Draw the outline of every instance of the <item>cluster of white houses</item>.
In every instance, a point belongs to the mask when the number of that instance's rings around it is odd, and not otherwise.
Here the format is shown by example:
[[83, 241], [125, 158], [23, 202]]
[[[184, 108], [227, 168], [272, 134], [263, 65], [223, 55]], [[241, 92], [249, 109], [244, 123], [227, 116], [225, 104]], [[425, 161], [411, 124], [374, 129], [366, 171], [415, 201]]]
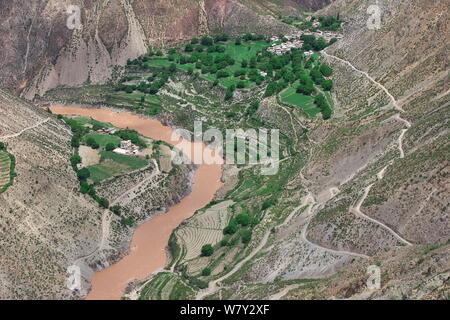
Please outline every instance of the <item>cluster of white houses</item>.
[[[281, 55], [291, 51], [292, 48], [302, 48], [304, 42], [300, 39], [302, 35], [313, 35], [320, 38], [321, 37], [328, 41], [334, 38], [341, 39], [342, 35], [336, 32], [328, 31], [324, 31], [318, 30], [314, 32], [306, 31], [299, 31], [295, 33], [285, 36], [281, 39], [276, 36], [272, 37], [271, 40], [273, 42], [272, 46], [266, 50], [277, 55]], [[306, 55], [310, 55], [311, 53], [307, 51]], [[282, 43], [283, 39], [288, 40], [283, 42]]]
[[[114, 149], [113, 152], [118, 154], [125, 155], [136, 155], [139, 151], [139, 147], [133, 144], [130, 140], [125, 140], [127, 141], [121, 141], [120, 145], [121, 146]], [[116, 128], [103, 128], [97, 131], [97, 132], [111, 135], [115, 134], [117, 130]]]
[[133, 144], [131, 144], [133, 143], [129, 140], [125, 141], [121, 141], [120, 147], [117, 148], [113, 150], [113, 152], [118, 154], [125, 155], [136, 155], [139, 151], [139, 147]]

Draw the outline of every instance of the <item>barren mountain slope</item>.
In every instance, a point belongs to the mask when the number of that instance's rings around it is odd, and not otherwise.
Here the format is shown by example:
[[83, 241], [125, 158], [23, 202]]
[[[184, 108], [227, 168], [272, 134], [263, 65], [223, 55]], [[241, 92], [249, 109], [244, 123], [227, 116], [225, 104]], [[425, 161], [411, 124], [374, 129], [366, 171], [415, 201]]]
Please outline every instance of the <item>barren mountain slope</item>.
[[[360, 224], [354, 219], [367, 221], [360, 212], [380, 222], [379, 227], [385, 225], [411, 243], [444, 243], [449, 239], [450, 222], [449, 209], [450, 188], [448, 176], [449, 125], [450, 42], [447, 36], [450, 32], [450, 8], [443, 2], [414, 1], [382, 2], [382, 28], [378, 30], [368, 30], [364, 28], [367, 16], [365, 3], [342, 1], [335, 9], [345, 13], [346, 4], [352, 8], [350, 22], [346, 27], [347, 36], [344, 40], [328, 50], [327, 60], [337, 69], [337, 89], [338, 112], [342, 113], [342, 118], [324, 134], [322, 128], [317, 130], [317, 138], [323, 146], [306, 169], [306, 177], [328, 187], [338, 187], [344, 195], [337, 197], [329, 207], [333, 214], [321, 213], [316, 220], [310, 233], [315, 239], [328, 245], [352, 248], [365, 252], [374, 253], [374, 240], [369, 240], [363, 227], [359, 235], [366, 234], [359, 242], [371, 247], [365, 249], [337, 240], [345, 238], [344, 231], [329, 226]], [[355, 91], [355, 85], [369, 89]], [[373, 80], [353, 68], [369, 74]], [[352, 65], [347, 64], [335, 57], [342, 58]]]
[[96, 247], [100, 237], [102, 212], [96, 203], [78, 192], [79, 183], [68, 161], [71, 155], [70, 141], [71, 135], [67, 128], [44, 111], [31, 106], [4, 91], [0, 91], [0, 139], [8, 144], [8, 149], [16, 158], [16, 176], [13, 186], [0, 195], [0, 289], [0, 298], [5, 299], [26, 298], [30, 299], [45, 298], [70, 298], [71, 292], [66, 289], [66, 269], [77, 257], [87, 254]]

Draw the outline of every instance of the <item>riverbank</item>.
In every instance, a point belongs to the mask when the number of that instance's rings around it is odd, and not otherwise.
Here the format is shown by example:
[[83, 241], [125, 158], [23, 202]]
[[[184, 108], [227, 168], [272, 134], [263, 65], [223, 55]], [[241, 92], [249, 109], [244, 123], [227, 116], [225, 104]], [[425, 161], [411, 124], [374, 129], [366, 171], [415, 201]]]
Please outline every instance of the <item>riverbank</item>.
[[[133, 280], [146, 278], [153, 272], [165, 266], [167, 262], [166, 248], [171, 233], [181, 222], [190, 217], [198, 210], [207, 205], [213, 198], [216, 192], [222, 185], [221, 178], [222, 172], [220, 164], [200, 164], [193, 177], [194, 182], [191, 192], [177, 204], [171, 207], [167, 213], [159, 215], [139, 226], [134, 232], [129, 253], [118, 262], [95, 274], [92, 279], [92, 288], [86, 299], [120, 299], [126, 286]], [[129, 113], [103, 109], [51, 105], [47, 106], [54, 114], [74, 115], [90, 117], [98, 121], [110, 123], [116, 127], [133, 129], [145, 136], [155, 140], [160, 140], [175, 146], [173, 138], [174, 130], [170, 127], [164, 125], [157, 120], [145, 118]], [[202, 151], [205, 146], [196, 142], [191, 142], [181, 138], [176, 143], [190, 144], [190, 151], [199, 147]], [[185, 154], [188, 158], [193, 159], [193, 154]]]

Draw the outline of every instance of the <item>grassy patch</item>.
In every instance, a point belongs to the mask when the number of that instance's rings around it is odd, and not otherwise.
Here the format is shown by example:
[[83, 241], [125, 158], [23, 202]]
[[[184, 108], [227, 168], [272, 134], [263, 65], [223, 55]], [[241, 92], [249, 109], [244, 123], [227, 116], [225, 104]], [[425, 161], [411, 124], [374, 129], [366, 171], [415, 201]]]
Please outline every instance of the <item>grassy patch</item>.
[[88, 134], [83, 137], [83, 141], [86, 142], [89, 138], [93, 138], [97, 143], [99, 145], [104, 148], [107, 144], [111, 143], [115, 145], [115, 146], [119, 146], [121, 141], [117, 136], [110, 135], [104, 134]]
[[87, 167], [91, 174], [90, 178], [93, 182], [97, 183], [114, 176], [120, 175], [132, 171], [139, 169], [149, 164], [147, 160], [134, 157], [130, 156], [121, 155], [106, 151], [102, 151], [100, 154], [101, 158], [99, 164]]
[[308, 114], [309, 116], [314, 117], [319, 113], [320, 113], [320, 109], [315, 106], [313, 97], [300, 94], [296, 93], [296, 90], [292, 87], [288, 87], [280, 94], [281, 102], [296, 106], [300, 108]]

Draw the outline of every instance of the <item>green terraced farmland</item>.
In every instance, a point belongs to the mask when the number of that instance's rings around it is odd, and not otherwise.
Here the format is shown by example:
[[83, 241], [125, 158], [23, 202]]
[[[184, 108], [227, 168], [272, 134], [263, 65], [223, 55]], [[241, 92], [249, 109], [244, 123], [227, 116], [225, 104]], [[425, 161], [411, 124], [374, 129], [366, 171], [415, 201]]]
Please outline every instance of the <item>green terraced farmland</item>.
[[86, 142], [89, 138], [93, 138], [97, 143], [99, 146], [104, 147], [108, 144], [111, 143], [115, 145], [116, 147], [120, 145], [121, 139], [116, 136], [104, 134], [88, 134], [83, 137], [83, 141]]
[[99, 153], [101, 157], [99, 164], [87, 167], [91, 174], [90, 178], [93, 182], [97, 183], [109, 178], [115, 176], [121, 175], [144, 167], [148, 165], [148, 161], [147, 160], [134, 157], [130, 156], [121, 155], [106, 151], [103, 151]]
[[308, 96], [296, 93], [296, 89], [289, 87], [283, 91], [280, 95], [281, 101], [285, 103], [299, 107], [309, 115], [309, 116], [314, 117], [319, 113], [320, 113], [320, 109], [316, 107], [314, 103], [314, 99], [310, 96]]
[[193, 299], [195, 296], [194, 291], [179, 278], [179, 277], [167, 272], [163, 272], [155, 275], [149, 283], [144, 287], [140, 293], [139, 300], [178, 300]]
[[4, 190], [10, 182], [11, 178], [10, 167], [11, 169], [11, 160], [9, 154], [5, 151], [0, 151], [0, 192], [3, 192]]
[[107, 123], [103, 123], [92, 119], [88, 117], [84, 117], [80, 116], [77, 117], [71, 118], [81, 125], [91, 124], [92, 125], [97, 125], [102, 128], [111, 127], [111, 125]]

